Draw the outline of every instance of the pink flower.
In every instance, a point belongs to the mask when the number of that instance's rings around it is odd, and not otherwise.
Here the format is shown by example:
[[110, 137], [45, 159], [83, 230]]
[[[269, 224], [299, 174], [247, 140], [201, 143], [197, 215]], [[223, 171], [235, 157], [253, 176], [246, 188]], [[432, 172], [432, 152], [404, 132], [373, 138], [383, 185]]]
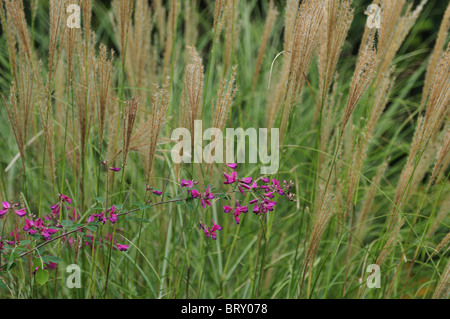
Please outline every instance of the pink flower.
[[226, 182], [225, 180], [224, 184], [232, 184], [236, 182], [237, 180], [237, 172], [235, 171], [233, 171], [231, 175], [227, 174], [228, 173], [223, 173], [225, 178], [226, 178]]
[[88, 223], [91, 223], [95, 221], [94, 217], [95, 218], [97, 218], [97, 222], [102, 222], [104, 225], [107, 221], [108, 219], [113, 225], [117, 220], [118, 222], [118, 215], [115, 213], [116, 211], [114, 204], [112, 207], [103, 212], [99, 214], [95, 214], [91, 215], [88, 219]]
[[186, 187], [190, 189], [194, 187], [195, 184], [198, 184], [198, 182], [196, 182], [193, 180], [186, 180], [182, 179], [181, 182], [181, 187]]
[[3, 205], [3, 210], [0, 210], [0, 216], [6, 215], [5, 214], [9, 211], [7, 210], [11, 209], [11, 204], [10, 206], [9, 202], [5, 201], [1, 204]]
[[197, 190], [193, 189], [190, 191], [193, 198], [197, 198], [200, 197], [200, 194]]
[[194, 189], [190, 190], [191, 194], [193, 198], [200, 198], [202, 207], [205, 208], [207, 207], [205, 206], [211, 206], [212, 204], [210, 201], [210, 200], [215, 198], [213, 194], [211, 193], [209, 189], [209, 184], [206, 189], [205, 193], [200, 193], [196, 190]]
[[216, 240], [217, 236], [216, 231], [219, 231], [223, 229], [220, 225], [216, 224], [215, 223], [214, 218], [213, 221], [213, 227], [209, 228], [204, 224], [202, 223], [200, 223], [199, 229], [203, 229], [205, 234], [207, 238], [211, 238], [210, 237], [214, 240]]
[[124, 245], [118, 244], [116, 245], [118, 250], [123, 251], [123, 252], [128, 250], [130, 246], [128, 245]]
[[233, 216], [237, 224], [239, 224], [241, 219], [240, 218], [239, 216], [243, 213], [247, 213], [248, 211], [248, 206], [241, 206], [237, 201], [236, 204], [237, 206], [234, 211], [234, 216]]
[[24, 217], [27, 213], [26, 212], [26, 208], [18, 209], [14, 208], [20, 206], [20, 204], [16, 204], [12, 207], [10, 203], [6, 201], [4, 201], [3, 203], [2, 201], [3, 210], [0, 210], [0, 217], [4, 216], [7, 212], [14, 209], [15, 213], [20, 217]]
[[209, 192], [209, 185], [208, 185], [204, 194], [201, 194], [201, 203], [203, 208], [207, 207], [206, 206], [206, 205], [210, 206], [212, 205], [210, 201], [208, 201], [215, 198], [213, 194]]
[[226, 164], [226, 166], [231, 167], [229, 168], [236, 169], [237, 168], [237, 164], [236, 163], [232, 163], [230, 164]]
[[58, 195], [62, 198], [63, 202], [67, 202], [69, 204], [73, 203], [72, 202], [72, 201], [68, 196], [61, 194]]
[[269, 192], [263, 195], [265, 196], [272, 199], [273, 197], [274, 199], [274, 197], [273, 193], [275, 192]]
[[27, 212], [26, 214], [26, 208], [22, 208], [24, 209], [16, 210], [15, 212], [19, 217], [23, 217], [26, 216]]
[[59, 215], [60, 209], [60, 203], [58, 203], [52, 206], [51, 207], [52, 213], [57, 216]]
[[56, 263], [50, 262], [47, 264], [48, 269], [51, 269], [52, 270], [56, 269], [57, 265]]
[[110, 215], [109, 219], [113, 225], [118, 219], [118, 218], [117, 214], [113, 213], [111, 213], [111, 217]]
[[111, 167], [110, 170], [116, 172], [120, 172], [121, 170], [121, 168], [115, 167]]
[[270, 182], [270, 179], [268, 178], [261, 178], [261, 181], [267, 184], [268, 183]]
[[210, 234], [212, 239], [215, 240], [216, 240], [217, 236], [215, 232], [218, 231], [219, 231], [223, 229], [220, 225], [216, 224], [215, 223], [214, 219], [211, 221], [213, 222], [213, 226], [210, 230]]
[[250, 185], [252, 182], [252, 177], [247, 177], [249, 178], [244, 178], [239, 180], [240, 182], [245, 184]]
[[158, 196], [161, 196], [162, 195], [162, 191], [154, 190], [153, 193], [154, 194]]
[[239, 190], [244, 197], [245, 195], [245, 193], [242, 187], [240, 186], [239, 185]]
[[223, 206], [224, 212], [226, 213], [230, 213], [228, 212], [232, 211], [232, 207], [228, 206]]

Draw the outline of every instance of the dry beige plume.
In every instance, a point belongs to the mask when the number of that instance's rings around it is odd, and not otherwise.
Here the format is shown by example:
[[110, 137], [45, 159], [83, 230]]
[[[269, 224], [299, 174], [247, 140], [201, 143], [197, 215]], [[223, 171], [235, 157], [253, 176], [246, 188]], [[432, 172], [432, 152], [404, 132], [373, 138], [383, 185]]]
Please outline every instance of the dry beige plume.
[[[228, 85], [224, 79], [221, 79], [214, 108], [214, 112], [212, 114], [212, 126], [222, 132], [225, 126], [226, 122], [229, 112], [231, 106], [234, 98], [237, 92], [237, 86], [235, 85], [237, 70], [237, 66], [233, 66], [231, 76]], [[214, 140], [211, 144], [211, 149], [214, 149], [219, 141]], [[208, 167], [208, 172], [212, 173], [212, 163]], [[207, 160], [208, 163], [212, 161]], [[211, 105], [214, 105], [213, 101]]]
[[23, 167], [25, 170], [25, 151], [27, 139], [28, 126], [31, 120], [33, 105], [33, 80], [31, 74], [31, 70], [25, 63], [20, 66], [20, 75], [19, 79], [20, 81], [17, 86], [14, 82], [10, 89], [10, 94], [9, 103], [3, 95], [3, 98], [9, 120], [18, 146], [22, 161]]
[[366, 90], [370, 84], [374, 76], [376, 71], [377, 57], [377, 52], [373, 45], [373, 41], [369, 41], [368, 43], [359, 53], [358, 59], [355, 70], [350, 87], [350, 89], [346, 106], [344, 113], [344, 116], [340, 132], [340, 137], [342, 137], [345, 128], [351, 115], [352, 115], [355, 108], [357, 104]]
[[436, 70], [435, 69], [438, 64], [439, 59], [446, 40], [448, 35], [448, 32], [450, 28], [450, 2], [445, 12], [438, 34], [435, 45], [429, 60], [424, 83], [422, 96], [421, 109], [424, 105], [432, 82], [432, 78]]
[[203, 89], [204, 73], [203, 62], [194, 47], [188, 47], [191, 58], [191, 63], [187, 65], [184, 80], [184, 86], [181, 104], [181, 111], [180, 124], [193, 132], [194, 130], [194, 121], [198, 119], [200, 110], [202, 105]]
[[391, 68], [384, 76], [381, 83], [375, 92], [374, 99], [370, 114], [362, 131], [362, 136], [358, 137], [355, 147], [352, 152], [353, 156], [351, 165], [352, 169], [350, 169], [348, 175], [349, 183], [347, 191], [346, 210], [346, 214], [348, 213], [350, 205], [353, 199], [357, 186], [359, 182], [364, 162], [367, 157], [367, 151], [374, 133], [375, 127], [380, 117], [388, 102], [389, 97], [394, 84], [395, 79], [392, 79], [393, 68]]
[[123, 146], [122, 150], [123, 158], [123, 166], [125, 169], [126, 165], [130, 146], [131, 139], [133, 134], [133, 130], [138, 110], [139, 103], [137, 98], [135, 97], [128, 102], [126, 106], [124, 111], [123, 126]]
[[125, 64], [126, 50], [126, 44], [128, 32], [131, 22], [133, 7], [133, 0], [114, 0], [112, 4], [113, 12], [113, 21], [114, 21], [113, 25], [117, 28], [115, 32], [119, 37], [119, 48], [121, 53], [122, 59], [122, 63]]
[[170, 75], [170, 68], [173, 56], [172, 51], [173, 53], [174, 47], [175, 34], [176, 30], [175, 31], [177, 16], [179, 13], [177, 0], [170, 0], [170, 6], [167, 26], [166, 31], [166, 37], [164, 53], [164, 66], [163, 73], [166, 77]]
[[[132, 88], [132, 94], [138, 97], [141, 107], [145, 108], [148, 104], [151, 94], [150, 90], [151, 84], [155, 82], [155, 70], [153, 69], [155, 57], [153, 53], [152, 41], [150, 35], [153, 31], [153, 21], [151, 9], [146, 1], [136, 1], [132, 22], [129, 27], [127, 39], [125, 70], [129, 84], [128, 86]], [[145, 119], [142, 116], [142, 121]]]
[[238, 8], [239, 0], [228, 0], [227, 4], [224, 11], [225, 27], [225, 37], [224, 60], [224, 68], [223, 73], [226, 75], [232, 62], [232, 57], [236, 49], [237, 41], [239, 37], [240, 27], [237, 22], [239, 13]]
[[264, 29], [261, 42], [258, 53], [255, 70], [253, 77], [252, 86], [252, 91], [253, 91], [257, 83], [265, 53], [270, 36], [272, 30], [277, 16], [278, 12], [272, 0], [271, 0], [269, 4], [269, 8], [265, 22]]
[[184, 11], [185, 30], [184, 34], [185, 40], [185, 44], [188, 46], [195, 46], [198, 38], [199, 22], [200, 17], [197, 9], [198, 7], [198, 0], [193, 0], [191, 1], [186, 1], [181, 4], [185, 6]]
[[[298, 98], [302, 89], [305, 79], [313, 59], [319, 39], [318, 35], [324, 12], [324, 1], [305, 1], [300, 6], [298, 10], [295, 22], [292, 44], [289, 71], [289, 75], [287, 84], [285, 91], [280, 130], [280, 141], [283, 141], [291, 111], [294, 104]], [[279, 106], [274, 106], [278, 109]]]
[[114, 52], [112, 49], [109, 57], [106, 45], [101, 44], [99, 50], [99, 55], [96, 61], [96, 73], [97, 79], [96, 84], [98, 100], [97, 107], [98, 111], [99, 127], [99, 138], [101, 143], [103, 143], [103, 137], [106, 119], [108, 105], [110, 96], [111, 84], [111, 75], [113, 68], [113, 62]]
[[446, 299], [450, 298], [450, 261], [449, 261], [444, 271], [433, 295], [433, 299]]
[[412, 7], [412, 3], [409, 4], [404, 11], [406, 0], [391, 1], [389, 0], [382, 0], [381, 3], [381, 26], [378, 45], [379, 55], [378, 76], [375, 82], [377, 85], [384, 74], [392, 63], [395, 56], [404, 40], [419, 16], [427, 0], [422, 0], [415, 10], [411, 11]]
[[152, 108], [152, 112], [151, 117], [148, 122], [148, 126], [150, 131], [150, 142], [148, 152], [146, 171], [147, 180], [151, 179], [150, 178], [158, 140], [162, 125], [165, 121], [166, 115], [168, 108], [170, 100], [170, 79], [168, 76], [164, 84], [161, 88], [156, 87], [155, 92], [153, 96]]
[[[319, 106], [322, 99], [326, 99], [335, 71], [337, 63], [351, 24], [353, 20], [354, 11], [351, 7], [352, 0], [329, 0], [325, 2], [324, 18], [320, 30], [320, 45], [318, 58], [319, 78], [320, 89], [319, 100]], [[317, 107], [315, 119], [320, 110]]]

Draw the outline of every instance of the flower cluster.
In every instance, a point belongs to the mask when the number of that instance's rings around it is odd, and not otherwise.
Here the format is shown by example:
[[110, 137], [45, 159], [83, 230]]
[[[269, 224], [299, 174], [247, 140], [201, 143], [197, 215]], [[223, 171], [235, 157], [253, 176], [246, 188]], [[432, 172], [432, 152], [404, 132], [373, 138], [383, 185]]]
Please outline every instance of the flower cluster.
[[97, 222], [102, 222], [104, 225], [107, 221], [108, 219], [113, 225], [118, 220], [118, 216], [116, 213], [116, 209], [114, 205], [112, 207], [103, 212], [99, 214], [95, 214], [91, 215], [90, 216], [88, 219], [88, 223], [90, 223], [95, 222], [95, 218], [97, 218]]
[[211, 221], [213, 222], [213, 226], [210, 228], [208, 228], [205, 224], [201, 223], [200, 222], [199, 229], [203, 229], [205, 234], [207, 238], [211, 238], [214, 240], [216, 240], [217, 236], [218, 235], [214, 232], [222, 230], [222, 228], [220, 225], [216, 224], [215, 223], [214, 219]]
[[53, 215], [58, 216], [59, 216], [60, 211], [61, 207], [61, 204], [64, 203], [72, 204], [72, 199], [65, 195], [59, 193], [60, 201], [54, 205], [51, 206], [51, 208]]
[[41, 218], [37, 218], [36, 220], [25, 219], [25, 225], [23, 229], [25, 231], [26, 231], [31, 235], [39, 234], [45, 238], [45, 240], [50, 240], [52, 235], [59, 231], [61, 229], [53, 228], [52, 228], [44, 223], [44, 222]]
[[205, 192], [203, 193], [201, 193], [195, 189], [189, 190], [188, 190], [193, 198], [196, 199], [200, 199], [202, 207], [205, 208], [206, 206], [210, 206], [213, 204], [209, 201], [215, 198], [215, 196], [210, 192], [209, 185], [208, 185]]
[[[232, 192], [240, 192], [245, 198], [246, 192], [251, 194], [255, 197], [246, 204], [242, 203], [243, 202], [236, 199], [234, 207], [227, 205], [223, 207], [224, 212], [231, 215], [238, 225], [241, 221], [242, 215], [249, 211], [249, 206], [253, 205], [252, 211], [257, 215], [262, 215], [267, 213], [273, 211], [278, 202], [274, 200], [275, 196], [286, 196], [290, 201], [294, 201], [295, 195], [289, 191], [294, 185], [291, 180], [289, 183], [284, 180], [282, 184], [276, 179], [271, 179], [264, 177], [255, 180], [251, 177], [239, 178], [236, 170], [238, 165], [234, 163], [225, 165], [233, 170], [230, 172], [222, 172], [225, 179], [223, 183], [225, 185], [235, 186]], [[192, 180], [187, 180], [181, 179], [181, 187], [186, 188], [188, 193], [192, 198], [200, 200], [203, 208], [212, 205], [211, 200], [215, 198], [214, 194], [210, 192], [210, 186], [206, 186], [206, 191], [202, 193], [193, 187], [199, 183]], [[206, 237], [216, 239], [216, 231], [220, 230], [223, 228], [213, 221], [213, 226], [209, 228], [201, 222], [199, 228], [204, 230]], [[257, 184], [260, 180], [260, 185]]]
[[26, 208], [21, 208], [20, 210], [20, 204], [17, 204], [11, 205], [9, 202], [5, 201], [2, 204], [3, 208], [4, 209], [0, 210], [0, 217], [4, 216], [5, 215], [10, 211], [14, 211], [19, 217], [23, 217], [26, 216], [27, 212], [26, 213]]
[[239, 224], [241, 219], [240, 220], [240, 215], [243, 213], [247, 213], [248, 211], [248, 206], [241, 206], [236, 200], [236, 206], [234, 209], [230, 206], [224, 206], [223, 208], [225, 213], [231, 213], [229, 212], [233, 211], [233, 217], [236, 223]]

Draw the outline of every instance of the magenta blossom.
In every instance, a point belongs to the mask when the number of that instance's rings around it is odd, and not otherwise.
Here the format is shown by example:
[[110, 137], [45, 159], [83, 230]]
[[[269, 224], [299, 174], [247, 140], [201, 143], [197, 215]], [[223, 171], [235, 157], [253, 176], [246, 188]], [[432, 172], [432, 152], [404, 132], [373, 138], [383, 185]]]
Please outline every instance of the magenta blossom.
[[61, 198], [63, 202], [67, 202], [69, 204], [73, 203], [72, 202], [72, 201], [68, 196], [61, 194], [58, 195], [61, 197]]
[[19, 217], [23, 217], [26, 216], [27, 212], [26, 213], [26, 208], [21, 208], [23, 209], [15, 210], [15, 212]]
[[237, 169], [237, 164], [236, 163], [230, 163], [232, 164], [227, 164], [225, 165], [233, 169]]
[[228, 206], [223, 206], [224, 212], [226, 213], [230, 213], [228, 212], [232, 211], [232, 207]]
[[53, 228], [49, 228], [49, 227], [45, 225], [44, 221], [39, 218], [34, 221], [26, 219], [25, 220], [25, 225], [23, 229], [25, 231], [29, 231], [27, 232], [31, 235], [38, 234], [38, 233], [46, 239], [44, 240], [50, 240], [52, 235], [59, 231], [59, 229]]
[[201, 200], [201, 204], [203, 208], [206, 208], [206, 206], [210, 206], [213, 204], [209, 201], [215, 198], [213, 194], [211, 193], [209, 189], [209, 184], [206, 189], [205, 193], [201, 193], [194, 189], [190, 190], [190, 192], [193, 199], [198, 198]]
[[223, 173], [225, 178], [226, 178], [226, 182], [225, 180], [224, 184], [232, 184], [236, 182], [237, 180], [237, 172], [235, 171], [233, 171], [231, 175], [227, 174], [228, 173]]
[[0, 210], [0, 216], [2, 216], [6, 214], [11, 208], [11, 206], [9, 202], [5, 201], [2, 203], [3, 209], [4, 210]]
[[96, 214], [90, 215], [88, 219], [88, 223], [96, 222], [95, 221], [95, 219], [96, 217], [98, 222], [102, 222], [104, 225], [108, 220], [113, 224], [115, 224], [116, 221], [118, 221], [118, 216], [116, 213], [116, 209], [114, 205], [113, 206], [105, 211], [101, 212], [100, 214]]
[[244, 183], [242, 184], [250, 185], [252, 183], [252, 179], [251, 177], [247, 177], [247, 178], [240, 179], [239, 182]]
[[223, 229], [220, 225], [216, 224], [215, 223], [214, 219], [212, 220], [213, 224], [213, 227], [209, 228], [204, 224], [202, 223], [200, 223], [199, 229], [203, 229], [205, 234], [207, 238], [211, 238], [216, 241], [217, 237], [216, 231], [219, 231]]
[[[247, 213], [248, 211], [248, 206], [241, 206], [237, 201], [236, 203], [236, 208], [235, 208], [233, 213], [233, 217], [236, 223], [239, 224], [241, 220], [239, 216], [243, 213]], [[232, 211], [233, 209], [232, 207], [228, 206], [224, 206], [223, 208], [226, 214]]]
[[263, 200], [255, 202], [253, 201], [252, 200], [251, 204], [255, 203], [255, 205], [253, 211], [256, 214], [264, 214], [270, 211], [273, 211], [274, 208], [277, 203], [277, 202], [269, 200], [270, 199], [264, 198]]
[[115, 167], [111, 167], [110, 170], [116, 172], [120, 172], [121, 170], [121, 168]]
[[186, 180], [182, 179], [181, 182], [181, 187], [191, 189], [195, 186], [194, 185], [198, 184], [200, 182], [196, 182], [193, 180]]
[[197, 198], [200, 197], [200, 194], [197, 190], [193, 189], [191, 190], [190, 191], [191, 195], [193, 198]]
[[118, 250], [123, 251], [123, 252], [128, 250], [130, 246], [128, 245], [124, 245], [118, 244], [116, 245]]
[[58, 203], [52, 206], [51, 207], [52, 213], [57, 216], [59, 215], [60, 211], [60, 204], [58, 201]]
[[206, 206], [206, 205], [211, 206], [211, 202], [209, 200], [213, 199], [215, 198], [213, 194], [209, 192], [209, 185], [208, 185], [205, 193], [201, 195], [201, 203], [203, 208], [207, 207]]
[[20, 206], [20, 204], [16, 204], [12, 206], [11, 205], [9, 202], [5, 201], [2, 204], [3, 208], [4, 209], [0, 210], [0, 217], [4, 216], [8, 211], [13, 210], [19, 217], [23, 217], [26, 216], [26, 208], [19, 209], [15, 208]]
[[154, 194], [158, 196], [161, 196], [162, 195], [162, 191], [154, 190], [153, 193]]

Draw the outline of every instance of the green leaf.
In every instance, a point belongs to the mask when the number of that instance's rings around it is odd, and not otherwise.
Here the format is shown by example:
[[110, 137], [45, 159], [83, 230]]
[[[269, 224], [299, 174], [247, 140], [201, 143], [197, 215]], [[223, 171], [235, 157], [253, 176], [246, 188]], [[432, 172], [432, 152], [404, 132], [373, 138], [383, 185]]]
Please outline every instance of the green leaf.
[[7, 257], [8, 260], [10, 264], [19, 257], [19, 254], [16, 252], [12, 252], [10, 256]]
[[96, 225], [90, 224], [86, 226], [86, 230], [87, 229], [94, 232], [97, 231], [97, 227], [99, 226]]
[[39, 268], [36, 273], [35, 278], [37, 283], [38, 283], [42, 286], [47, 282], [49, 278], [49, 275], [48, 271], [41, 268]]
[[59, 257], [53, 256], [46, 256], [42, 257], [42, 258], [45, 263], [51, 262], [56, 263], [61, 263], [62, 261]]
[[34, 235], [30, 235], [34, 240], [38, 240], [41, 239], [41, 235], [37, 234], [32, 234]]
[[73, 224], [74, 223], [70, 220], [63, 220], [61, 223], [61, 225], [65, 228], [71, 227]]
[[10, 271], [12, 269], [16, 266], [16, 263], [12, 262], [13, 263], [8, 263], [4, 269], [6, 271]]
[[104, 203], [105, 200], [104, 197], [98, 197], [96, 198], [95, 198], [98, 202], [103, 203]]
[[185, 201], [186, 205], [189, 210], [195, 210], [195, 207], [193, 198], [190, 198]]

